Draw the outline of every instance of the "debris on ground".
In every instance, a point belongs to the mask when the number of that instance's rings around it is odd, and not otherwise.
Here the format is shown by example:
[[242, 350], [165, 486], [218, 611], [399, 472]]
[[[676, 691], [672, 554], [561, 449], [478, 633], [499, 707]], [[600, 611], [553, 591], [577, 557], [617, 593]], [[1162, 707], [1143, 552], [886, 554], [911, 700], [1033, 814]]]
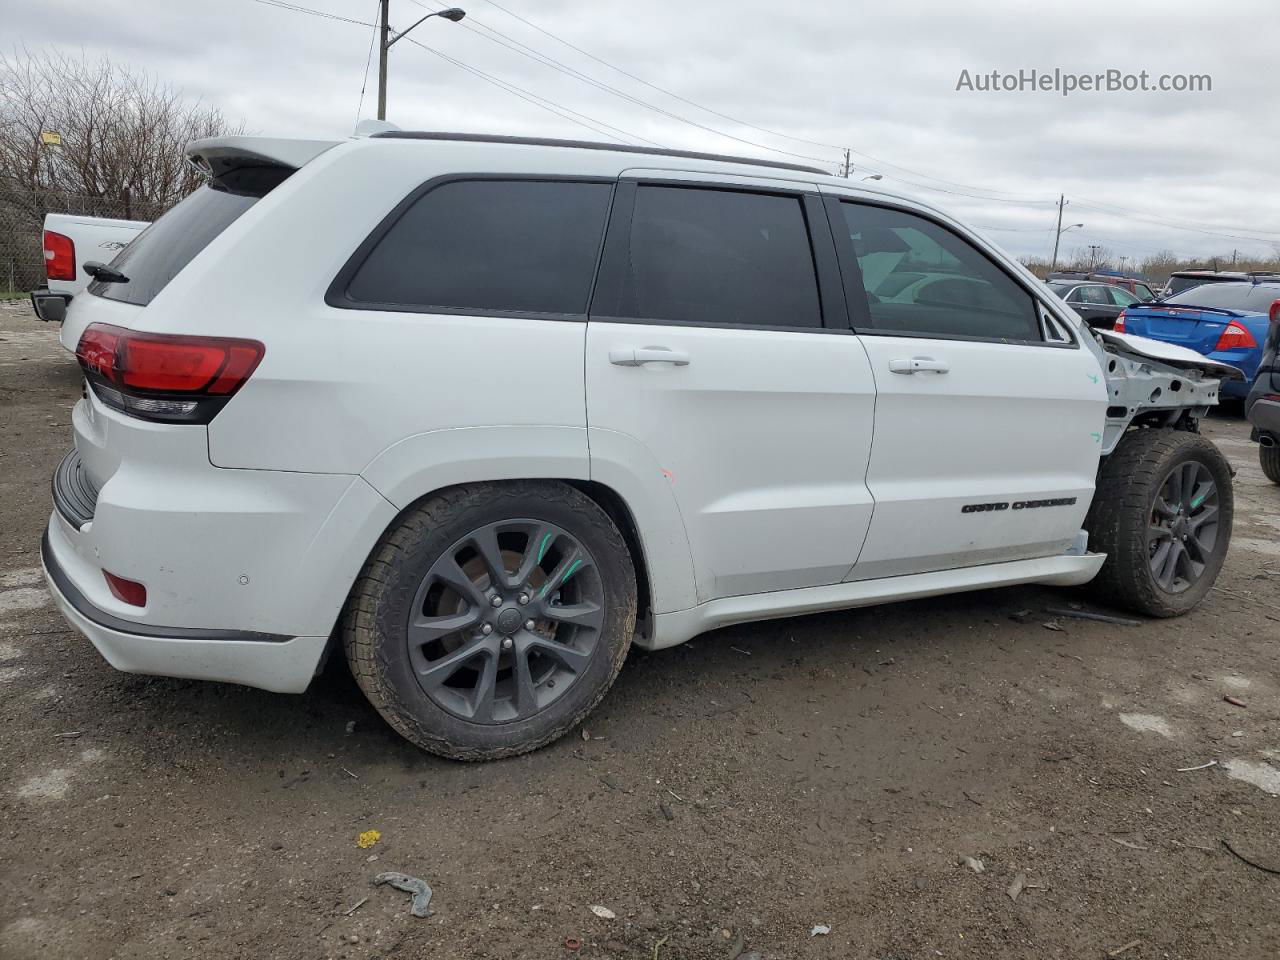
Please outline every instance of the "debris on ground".
[[1107, 957], [1112, 958], [1117, 957], [1139, 945], [1143, 942], [1141, 939], [1136, 939], [1113, 950], [1108, 952]]
[[1141, 626], [1143, 621], [1087, 611], [1061, 608], [1045, 608], [1044, 612], [1055, 617], [1062, 617], [1073, 619], [1086, 620], [1110, 624], [1126, 626]]
[[1112, 842], [1117, 844], [1134, 850], [1143, 851], [1150, 849], [1148, 846], [1119, 838], [1111, 837]]
[[982, 860], [964, 855], [961, 859], [962, 863], [976, 873], [983, 873], [986, 868]]
[[1057, 632], [1065, 632], [1065, 628], [1059, 624], [1056, 620], [1044, 622], [1040, 625], [1046, 629]]
[[667, 804], [665, 800], [660, 800], [659, 803], [660, 810], [664, 818], [668, 821], [674, 820], [674, 814], [669, 804]]
[[353, 721], [348, 721], [345, 725], [345, 732], [349, 735], [354, 733], [357, 725], [356, 721], [352, 720]]
[[372, 829], [360, 833], [357, 838], [357, 846], [362, 849], [368, 849], [372, 847], [379, 841], [381, 836], [380, 831]]
[[1226, 849], [1238, 859], [1250, 866], [1269, 874], [1280, 875], [1280, 868], [1274, 868], [1257, 862], [1243, 854], [1233, 847], [1229, 839], [1223, 838], [1221, 842]]
[[345, 912], [344, 916], [350, 916], [368, 901], [370, 897], [366, 896], [357, 901], [354, 905]]
[[1010, 615], [1009, 618], [1019, 623], [1025, 624], [1033, 622], [1034, 618], [1033, 611], [1029, 610], [1020, 610]]
[[602, 919], [611, 920], [616, 919], [616, 915], [614, 911], [602, 905], [591, 905], [589, 908], [594, 915]]
[[810, 937], [823, 936], [830, 934], [831, 929], [830, 925], [824, 924], [816, 924], [811, 930]]
[[1015, 877], [1005, 892], [1014, 903], [1026, 887], [1026, 877], [1024, 873], [1018, 873]]
[[1246, 703], [1235, 697], [1230, 695], [1224, 695], [1223, 700], [1232, 705], [1243, 708], [1247, 708]]
[[401, 873], [393, 872], [386, 872], [376, 876], [373, 881], [375, 886], [385, 884], [412, 895], [411, 913], [414, 917], [425, 918], [431, 915], [429, 907], [432, 896], [432, 890], [426, 882], [418, 878]]
[[1191, 772], [1210, 768], [1217, 765], [1218, 761], [1215, 759], [1200, 765], [1183, 768], [1176, 768], [1175, 772]]
[[586, 727], [583, 727], [581, 731], [581, 739], [584, 741], [589, 741], [591, 738], [589, 731]]
[[582, 941], [578, 938], [572, 937], [567, 937], [564, 943], [565, 948], [572, 951], [576, 951], [580, 949], [582, 945]]
[[652, 956], [653, 960], [659, 960], [659, 951], [668, 941], [670, 939], [670, 935], [666, 935], [654, 944]]

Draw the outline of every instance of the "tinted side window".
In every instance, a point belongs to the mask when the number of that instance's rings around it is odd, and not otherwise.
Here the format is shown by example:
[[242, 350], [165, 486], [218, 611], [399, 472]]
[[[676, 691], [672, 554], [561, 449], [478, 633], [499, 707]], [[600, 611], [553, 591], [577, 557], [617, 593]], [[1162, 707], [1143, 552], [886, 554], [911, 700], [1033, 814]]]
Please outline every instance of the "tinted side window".
[[347, 300], [396, 308], [571, 314], [585, 314], [613, 184], [580, 182], [475, 180], [446, 182], [430, 190], [414, 202], [384, 234], [348, 282]]
[[820, 327], [822, 322], [815, 268], [803, 208], [799, 198], [728, 190], [640, 185], [637, 189], [629, 236], [629, 253], [615, 302], [594, 306], [594, 312], [620, 317], [693, 323], [746, 325], [770, 327]]
[[1117, 286], [1112, 285], [1107, 288], [1112, 301], [1117, 306], [1125, 307], [1139, 302], [1139, 298], [1126, 290]]
[[128, 283], [106, 283], [94, 280], [89, 287], [89, 292], [110, 299], [145, 307], [183, 269], [219, 235], [268, 192], [289, 176], [291, 169], [275, 167], [241, 169], [198, 189], [168, 211], [144, 230], [113, 258], [106, 256], [89, 259], [110, 260], [113, 267], [129, 278]]
[[1080, 299], [1083, 303], [1095, 305], [1113, 305], [1108, 292], [1108, 288], [1094, 285], [1080, 288]]
[[[898, 210], [846, 202], [840, 203], [866, 292], [873, 329], [894, 332], [1004, 340], [1041, 340], [1033, 297], [984, 255], [959, 236], [926, 219]], [[906, 275], [920, 277], [903, 284]]]

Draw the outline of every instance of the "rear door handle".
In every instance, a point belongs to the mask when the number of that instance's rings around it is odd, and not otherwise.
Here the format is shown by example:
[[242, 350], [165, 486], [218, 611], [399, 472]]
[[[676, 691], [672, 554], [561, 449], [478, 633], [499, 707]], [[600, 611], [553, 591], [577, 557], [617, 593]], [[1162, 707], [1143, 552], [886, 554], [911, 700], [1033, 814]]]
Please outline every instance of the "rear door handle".
[[939, 361], [929, 357], [914, 357], [910, 359], [895, 359], [889, 361], [889, 370], [894, 373], [909, 375], [922, 372], [944, 374], [949, 371], [949, 365], [944, 361]]
[[690, 360], [687, 354], [664, 347], [658, 346], [648, 346], [639, 348], [629, 347], [611, 350], [609, 354], [610, 363], [615, 365], [635, 367], [650, 363], [670, 363], [676, 366], [684, 366], [689, 364]]

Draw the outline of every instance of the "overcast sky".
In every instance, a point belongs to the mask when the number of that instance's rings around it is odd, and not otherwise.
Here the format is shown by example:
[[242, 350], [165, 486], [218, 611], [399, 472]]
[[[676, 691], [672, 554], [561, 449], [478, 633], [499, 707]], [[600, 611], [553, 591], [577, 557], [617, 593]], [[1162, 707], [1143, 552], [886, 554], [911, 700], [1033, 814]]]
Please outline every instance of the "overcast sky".
[[[554, 113], [405, 40], [392, 50], [388, 118], [403, 127], [624, 140], [839, 166], [842, 146], [853, 149], [854, 177], [883, 173], [885, 185], [918, 193], [975, 225], [1016, 254], [1047, 256], [1053, 244], [1058, 193], [1070, 200], [1063, 224], [1085, 223], [1063, 237], [1065, 256], [1092, 242], [1134, 260], [1166, 248], [1187, 256], [1240, 252], [1269, 255], [1280, 249], [1280, 132], [1275, 41], [1280, 14], [1276, 0], [1239, 0], [1221, 17], [1197, 3], [1078, 0], [1057, 10], [1016, 0], [768, 3], [748, 0], [460, 0], [469, 17], [458, 25], [433, 17], [411, 36], [558, 112]], [[141, 67], [266, 135], [347, 136], [356, 120], [372, 30], [251, 0], [40, 0], [0, 0], [7, 37], [36, 50], [48, 44]], [[960, 76], [1034, 69], [1085, 74], [1107, 71], [1210, 75], [1210, 92], [957, 92]], [[377, 0], [297, 0], [296, 5], [371, 24]], [[446, 6], [436, 0], [391, 0], [392, 27], [404, 28], [428, 10]], [[376, 52], [360, 117], [375, 116]]]

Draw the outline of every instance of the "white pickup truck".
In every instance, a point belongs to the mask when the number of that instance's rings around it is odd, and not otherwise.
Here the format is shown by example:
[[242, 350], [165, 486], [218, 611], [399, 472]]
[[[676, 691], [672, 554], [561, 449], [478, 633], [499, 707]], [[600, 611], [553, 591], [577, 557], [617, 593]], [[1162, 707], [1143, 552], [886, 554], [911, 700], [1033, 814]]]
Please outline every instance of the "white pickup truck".
[[125, 246], [148, 226], [147, 222], [50, 213], [46, 215], [43, 226], [43, 249], [45, 262], [46, 286], [31, 292], [32, 306], [39, 320], [61, 322], [71, 299], [85, 289], [92, 278], [85, 268], [86, 263], [107, 263]]

